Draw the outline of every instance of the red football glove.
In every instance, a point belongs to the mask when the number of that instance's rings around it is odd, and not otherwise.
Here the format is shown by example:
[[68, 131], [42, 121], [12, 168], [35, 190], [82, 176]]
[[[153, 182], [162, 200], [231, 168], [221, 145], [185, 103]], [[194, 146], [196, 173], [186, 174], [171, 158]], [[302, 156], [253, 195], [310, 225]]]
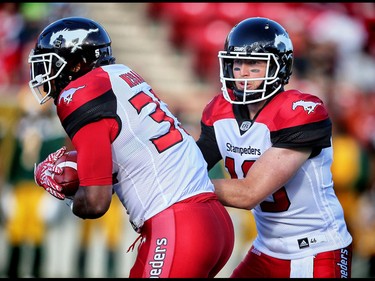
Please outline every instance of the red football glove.
[[35, 163], [34, 170], [34, 179], [36, 184], [44, 188], [45, 190], [58, 199], [63, 200], [65, 199], [65, 195], [61, 193], [62, 187], [57, 183], [55, 181], [52, 177], [53, 173], [57, 174], [61, 174], [63, 170], [55, 165], [56, 160], [63, 156], [66, 151], [66, 147], [64, 146], [55, 152], [50, 154], [45, 160], [37, 165]]

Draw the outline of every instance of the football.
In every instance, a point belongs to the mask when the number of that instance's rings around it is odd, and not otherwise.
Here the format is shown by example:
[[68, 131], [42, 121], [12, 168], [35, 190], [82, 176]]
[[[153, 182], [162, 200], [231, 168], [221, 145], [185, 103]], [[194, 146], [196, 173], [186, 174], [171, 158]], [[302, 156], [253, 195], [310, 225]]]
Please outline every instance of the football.
[[62, 168], [64, 172], [60, 175], [56, 174], [53, 175], [53, 179], [62, 186], [62, 193], [67, 196], [73, 196], [77, 191], [79, 186], [79, 182], [77, 170], [77, 151], [68, 151], [54, 163], [56, 165]]

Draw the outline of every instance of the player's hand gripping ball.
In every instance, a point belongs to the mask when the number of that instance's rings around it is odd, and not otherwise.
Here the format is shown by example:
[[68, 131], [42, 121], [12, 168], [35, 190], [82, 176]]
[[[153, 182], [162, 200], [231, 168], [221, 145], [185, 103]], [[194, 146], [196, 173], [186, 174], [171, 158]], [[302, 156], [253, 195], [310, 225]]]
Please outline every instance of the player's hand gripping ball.
[[62, 186], [61, 192], [66, 196], [74, 196], [79, 187], [79, 182], [77, 170], [77, 151], [67, 151], [63, 156], [58, 159], [54, 164], [59, 167], [63, 169], [62, 174], [53, 174], [53, 178], [56, 182]]

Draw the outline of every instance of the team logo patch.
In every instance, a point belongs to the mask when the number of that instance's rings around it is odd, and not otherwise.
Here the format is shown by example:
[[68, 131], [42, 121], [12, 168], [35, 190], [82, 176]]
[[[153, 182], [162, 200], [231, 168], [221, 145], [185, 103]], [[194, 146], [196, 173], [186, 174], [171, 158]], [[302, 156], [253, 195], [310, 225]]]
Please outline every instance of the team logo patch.
[[73, 53], [78, 49], [82, 49], [81, 44], [82, 46], [83, 42], [90, 33], [94, 32], [98, 32], [99, 28], [86, 30], [84, 29], [70, 30], [66, 28], [55, 33], [53, 33], [50, 39], [50, 45], [55, 46], [53, 47], [60, 48], [64, 43], [66, 48], [70, 48], [71, 46], [71, 53]]
[[298, 101], [293, 103], [292, 108], [294, 110], [296, 110], [297, 107], [300, 106], [309, 114], [313, 112], [314, 112], [315, 108], [319, 105], [321, 105], [321, 103], [317, 103], [309, 101], [300, 100]]
[[73, 99], [74, 94], [80, 89], [84, 88], [86, 86], [81, 86], [77, 88], [71, 88], [62, 92], [59, 98], [58, 104], [60, 104], [60, 103], [62, 99], [64, 103], [69, 104]]
[[309, 247], [309, 243], [308, 238], [304, 238], [296, 240], [298, 241], [298, 244], [300, 249]]

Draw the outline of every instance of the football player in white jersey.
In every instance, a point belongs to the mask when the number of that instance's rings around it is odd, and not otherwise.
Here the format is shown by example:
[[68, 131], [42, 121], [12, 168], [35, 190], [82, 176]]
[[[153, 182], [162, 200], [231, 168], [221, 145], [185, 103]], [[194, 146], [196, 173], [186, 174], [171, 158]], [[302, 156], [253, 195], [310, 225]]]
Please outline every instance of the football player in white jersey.
[[245, 19], [234, 26], [227, 36], [223, 51], [219, 51], [220, 77], [222, 85], [222, 92], [211, 100], [204, 109], [201, 121], [201, 134], [197, 142], [208, 164], [210, 170], [221, 158], [232, 179], [221, 179], [213, 180], [219, 200], [226, 206], [253, 211], [257, 229], [257, 236], [246, 256], [233, 272], [231, 277], [264, 278], [312, 277], [319, 278], [347, 278], [351, 276], [352, 238], [347, 228], [342, 207], [335, 194], [330, 167], [332, 163], [332, 125], [326, 108], [322, 101], [316, 96], [296, 90], [285, 90], [292, 72], [293, 58], [293, 47], [287, 31], [278, 23], [270, 19], [257, 17]]
[[[159, 99], [149, 84], [137, 73], [124, 64], [116, 64], [112, 54], [110, 37], [101, 25], [87, 18], [74, 17], [61, 19], [47, 26], [38, 37], [37, 42], [29, 57], [31, 72], [30, 88], [41, 105], [52, 98], [62, 125], [78, 153], [77, 160], [80, 187], [71, 200], [72, 213], [83, 219], [93, 219], [101, 217], [109, 208], [113, 194], [119, 197], [129, 216], [130, 222], [141, 238], [136, 261], [129, 274], [130, 278], [155, 277], [214, 277], [228, 261], [234, 247], [234, 230], [230, 216], [215, 194], [213, 185], [208, 176], [207, 165], [193, 137], [186, 132], [164, 102]], [[68, 200], [52, 177], [52, 173], [61, 173], [61, 169], [53, 163], [67, 150], [64, 146], [37, 165], [34, 172], [36, 183], [58, 199]]]

